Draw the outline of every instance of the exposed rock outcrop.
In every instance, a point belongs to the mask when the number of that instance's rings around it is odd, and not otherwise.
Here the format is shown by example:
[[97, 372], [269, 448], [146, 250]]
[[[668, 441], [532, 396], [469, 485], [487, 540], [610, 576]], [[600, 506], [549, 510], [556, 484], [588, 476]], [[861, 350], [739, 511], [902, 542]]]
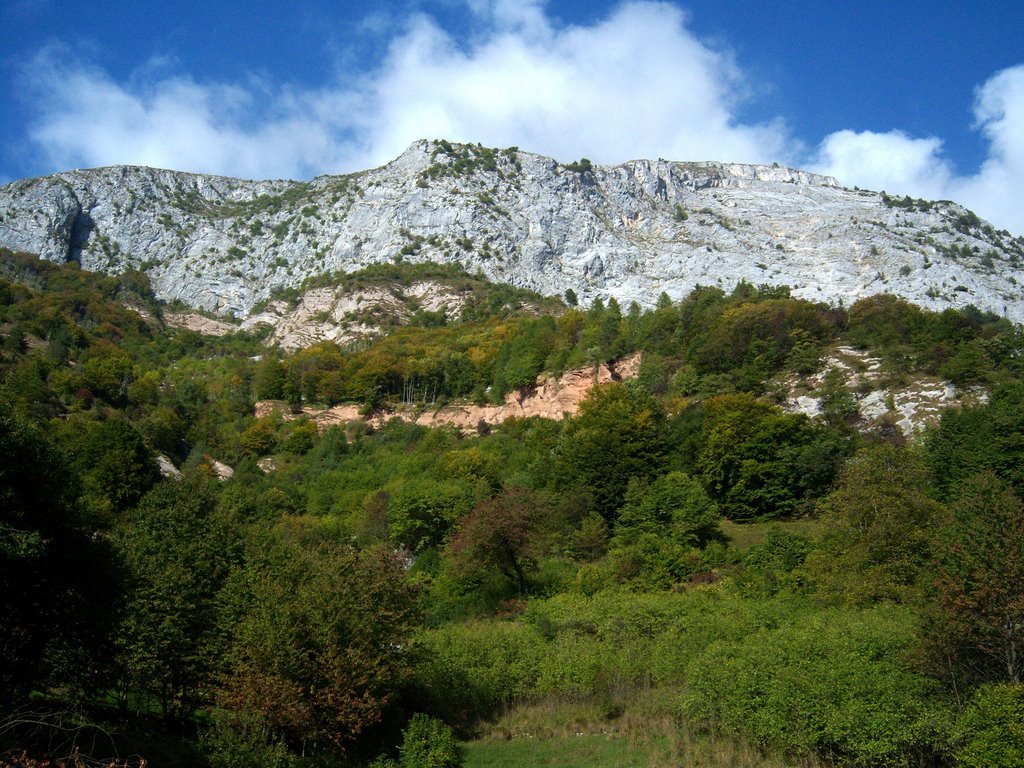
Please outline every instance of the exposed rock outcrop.
[[[545, 375], [539, 379], [534, 387], [510, 392], [501, 405], [487, 405], [465, 404], [447, 406], [432, 410], [412, 408], [386, 409], [364, 414], [360, 406], [351, 404], [324, 409], [305, 407], [301, 412], [312, 419], [321, 431], [333, 426], [364, 420], [378, 428], [393, 417], [428, 427], [451, 426], [465, 433], [476, 429], [481, 422], [491, 425], [499, 425], [509, 418], [543, 417], [556, 420], [575, 415], [590, 389], [595, 385], [635, 378], [639, 372], [642, 355], [635, 353], [614, 363], [570, 370], [557, 377]], [[298, 414], [288, 413], [282, 404], [274, 401], [258, 401], [254, 412], [258, 419], [279, 413], [286, 419], [297, 418]]]
[[782, 405], [785, 410], [815, 417], [822, 414], [823, 384], [830, 371], [836, 371], [856, 406], [860, 429], [874, 429], [885, 423], [891, 424], [909, 437], [937, 423], [944, 411], [951, 408], [973, 405], [987, 401], [989, 393], [984, 388], [958, 389], [952, 383], [933, 376], [917, 375], [904, 382], [890, 382], [886, 380], [881, 359], [870, 355], [866, 351], [841, 345], [825, 358], [818, 373], [806, 377], [788, 376], [785, 385], [790, 390]]
[[[0, 245], [35, 252], [51, 260], [77, 259], [88, 269], [112, 271], [133, 267], [148, 271], [159, 297], [242, 319], [277, 288], [299, 285], [308, 276], [394, 260], [456, 262], [487, 277], [553, 295], [572, 288], [584, 303], [602, 296], [652, 306], [662, 291], [677, 299], [699, 284], [731, 288], [737, 281], [791, 285], [794, 296], [837, 303], [880, 292], [896, 293], [928, 308], [973, 305], [1023, 321], [1024, 241], [993, 229], [957, 204], [891, 200], [878, 193], [842, 188], [832, 179], [782, 167], [640, 160], [612, 167], [575, 168], [526, 152], [421, 141], [383, 168], [344, 176], [322, 176], [309, 182], [249, 181], [132, 167], [103, 168], [15, 182], [0, 188]], [[312, 308], [324, 298], [311, 295], [310, 313], [337, 314], [337, 307]], [[331, 333], [323, 328], [309, 331], [319, 338]], [[276, 324], [273, 309], [261, 319]]]
[[222, 336], [231, 334], [239, 330], [238, 325], [207, 317], [197, 312], [168, 312], [163, 314], [163, 320], [167, 325], [185, 328], [207, 336]]
[[157, 466], [162, 477], [173, 479], [180, 479], [182, 474], [173, 463], [169, 457], [160, 453], [157, 457]]
[[293, 350], [324, 341], [332, 341], [342, 344], [373, 337], [381, 334], [383, 321], [393, 324], [404, 324], [413, 315], [408, 307], [413, 306], [424, 312], [442, 313], [447, 320], [458, 319], [464, 306], [465, 296], [451, 286], [439, 281], [422, 280], [410, 285], [371, 286], [365, 289], [349, 290], [327, 287], [313, 288], [303, 293], [294, 306], [287, 301], [272, 301], [264, 308], [246, 318], [241, 327], [246, 330], [269, 324], [273, 329], [267, 341], [287, 350]]

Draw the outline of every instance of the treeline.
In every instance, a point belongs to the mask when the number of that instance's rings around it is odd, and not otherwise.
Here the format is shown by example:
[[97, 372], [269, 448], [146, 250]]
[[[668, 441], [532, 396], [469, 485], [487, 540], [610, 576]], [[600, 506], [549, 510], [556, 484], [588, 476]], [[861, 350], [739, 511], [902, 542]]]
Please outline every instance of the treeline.
[[[18, 257], [0, 286], [3, 392], [0, 402], [0, 748], [59, 742], [56, 717], [41, 731], [27, 727], [26, 705], [139, 738], [145, 732], [183, 735], [176, 752], [147, 736], [149, 763], [288, 765], [457, 765], [450, 729], [466, 736], [508, 708], [552, 701], [594, 704], [609, 723], [634, 706], [801, 760], [850, 765], [1016, 765], [1022, 756], [1021, 628], [1024, 624], [1024, 385], [1019, 381], [1020, 333], [1012, 324], [974, 311], [928, 313], [892, 297], [873, 297], [844, 310], [792, 299], [785, 290], [742, 285], [731, 294], [707, 288], [648, 312], [601, 304], [551, 317], [500, 318], [397, 331], [362, 351], [323, 345], [283, 357], [248, 336], [214, 340], [162, 327], [144, 277], [105, 278]], [[308, 419], [253, 418], [253, 399], [276, 395], [295, 402], [428, 402], [446, 397], [492, 398], [545, 372], [610, 360], [636, 349], [645, 352], [640, 378], [595, 389], [572, 420], [514, 420], [472, 436], [391, 421], [377, 431], [360, 422], [319, 432]], [[890, 433], [858, 433], [837, 385], [836, 406], [820, 419], [785, 413], [761, 394], [772, 375], [811, 373], [836, 342], [865, 346], [882, 356], [890, 380], [926, 371], [991, 388], [988, 403], [950, 413], [915, 446]], [[185, 476], [162, 478], [156, 453], [172, 457]], [[234, 477], [216, 481], [213, 458], [233, 464]], [[430, 743], [446, 745], [445, 756], [426, 757]], [[52, 344], [63, 327], [71, 343]]]
[[468, 398], [478, 402], [498, 401], [510, 390], [529, 386], [541, 372], [559, 373], [570, 368], [610, 362], [638, 349], [646, 352], [645, 376], [650, 390], [661, 396], [705, 396], [747, 391], [761, 393], [770, 377], [784, 371], [805, 374], [818, 370], [825, 349], [838, 340], [883, 354], [893, 381], [912, 372], [939, 375], [961, 385], [992, 382], [1020, 372], [1021, 333], [1006, 320], [972, 309], [928, 312], [895, 297], [883, 295], [860, 300], [847, 311], [788, 297], [788, 289], [741, 284], [729, 295], [717, 288], [699, 288], [677, 304], [663, 296], [655, 310], [644, 313], [635, 303], [625, 313], [614, 299], [583, 309], [569, 309], [557, 317], [524, 318], [511, 322], [468, 323], [441, 329], [404, 328], [362, 350], [352, 351], [328, 343], [305, 349], [282, 361], [271, 359], [263, 364], [257, 387], [257, 397], [317, 403], [363, 402], [372, 408], [385, 403], [435, 404], [454, 398]]

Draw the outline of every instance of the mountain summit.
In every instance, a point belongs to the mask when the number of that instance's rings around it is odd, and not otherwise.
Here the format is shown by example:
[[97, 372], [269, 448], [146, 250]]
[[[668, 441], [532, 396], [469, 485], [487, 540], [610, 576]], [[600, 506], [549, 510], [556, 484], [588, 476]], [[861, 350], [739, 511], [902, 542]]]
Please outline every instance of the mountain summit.
[[392, 261], [458, 263], [491, 279], [553, 295], [571, 289], [584, 303], [602, 297], [652, 306], [662, 292], [676, 299], [700, 283], [729, 289], [739, 281], [790, 286], [795, 297], [838, 303], [877, 293], [895, 293], [929, 309], [972, 304], [1020, 322], [1024, 317], [1020, 285], [1024, 278], [1024, 240], [996, 230], [956, 203], [893, 198], [882, 193], [844, 188], [834, 179], [779, 166], [640, 160], [604, 167], [582, 160], [568, 164], [513, 148], [494, 149], [442, 141], [416, 141], [402, 155], [382, 168], [307, 181], [250, 181], [130, 166], [72, 171], [0, 186], [0, 245], [56, 261], [77, 260], [86, 269], [115, 272], [131, 267], [148, 272], [158, 297], [241, 318], [277, 289], [299, 286], [307, 277]]

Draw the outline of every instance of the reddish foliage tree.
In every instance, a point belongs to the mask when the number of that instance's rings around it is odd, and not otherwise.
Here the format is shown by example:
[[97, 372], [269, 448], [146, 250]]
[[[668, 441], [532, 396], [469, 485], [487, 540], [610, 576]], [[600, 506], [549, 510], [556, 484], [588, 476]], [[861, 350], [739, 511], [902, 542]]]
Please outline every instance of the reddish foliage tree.
[[1008, 486], [990, 471], [975, 476], [965, 484], [958, 500], [952, 505], [953, 521], [944, 532], [935, 581], [936, 613], [933, 617], [935, 631], [927, 633], [936, 649], [954, 672], [959, 670], [974, 681], [1020, 683], [1024, 677], [1024, 505]]
[[462, 521], [458, 531], [450, 542], [449, 549], [457, 572], [470, 577], [490, 568], [496, 568], [514, 584], [518, 593], [523, 594], [529, 591], [527, 571], [532, 565], [542, 524], [551, 517], [553, 511], [549, 502], [540, 494], [530, 489], [521, 487], [508, 487], [495, 497], [478, 503]]
[[315, 545], [270, 540], [260, 542], [251, 555], [250, 564], [231, 587], [234, 605], [231, 613], [240, 617], [231, 629], [234, 636], [230, 671], [222, 682], [220, 703], [265, 731], [261, 735], [269, 739], [283, 738], [295, 744], [310, 740], [344, 752], [367, 727], [377, 722], [408, 668], [407, 638], [417, 618], [415, 595], [399, 557], [386, 549], [359, 550], [327, 543]]

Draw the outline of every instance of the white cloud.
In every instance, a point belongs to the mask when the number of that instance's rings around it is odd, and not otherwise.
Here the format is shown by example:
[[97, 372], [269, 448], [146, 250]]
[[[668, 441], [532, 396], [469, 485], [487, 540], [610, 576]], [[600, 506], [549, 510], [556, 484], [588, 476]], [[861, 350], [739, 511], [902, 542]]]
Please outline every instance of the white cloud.
[[708, 48], [686, 30], [684, 14], [670, 4], [629, 3], [595, 26], [566, 28], [555, 31], [536, 17], [536, 7], [527, 5], [521, 18], [502, 8], [508, 4], [497, 2], [492, 12], [504, 20], [490, 37], [466, 52], [428, 20], [422, 19], [392, 45], [390, 59], [364, 96], [371, 107], [364, 111], [380, 125], [372, 134], [371, 153], [379, 160], [396, 154], [416, 135], [439, 136], [496, 145], [513, 144], [568, 160], [585, 155], [598, 162], [617, 162], [637, 157], [666, 157], [760, 161], [782, 159], [786, 142], [782, 123], [749, 126], [737, 122], [734, 110], [744, 91], [742, 77], [728, 55]]
[[[255, 177], [292, 175], [312, 157], [331, 157], [335, 142], [325, 122], [309, 117], [303, 106], [305, 96], [284, 90], [270, 91], [271, 105], [266, 103], [267, 90], [255, 81], [246, 85], [200, 84], [188, 77], [146, 75], [167, 70], [163, 65], [146, 66], [133, 77], [131, 86], [115, 82], [101, 70], [67, 59], [67, 51], [50, 48], [39, 54], [31, 69], [31, 83], [39, 108], [39, 117], [30, 129], [30, 137], [54, 167], [97, 166], [120, 163], [139, 164]], [[255, 123], [251, 116], [259, 111], [267, 116]]]
[[912, 138], [897, 130], [885, 133], [841, 131], [831, 134], [822, 141], [813, 162], [815, 170], [833, 175], [846, 184], [930, 199], [952, 199], [974, 210], [997, 226], [1019, 233], [1024, 232], [1024, 207], [1021, 200], [1021, 181], [1024, 177], [1024, 64], [998, 72], [977, 90], [974, 107], [975, 125], [989, 142], [988, 156], [977, 173], [957, 176], [943, 157], [941, 140], [934, 138]]
[[466, 0], [478, 27], [468, 41], [456, 41], [428, 16], [415, 17], [391, 40], [387, 55], [375, 70], [316, 89], [287, 88], [258, 81], [243, 83], [206, 83], [168, 73], [166, 67], [141, 67], [128, 82], [117, 82], [101, 70], [68, 58], [66, 51], [44, 50], [28, 70], [39, 112], [30, 134], [53, 168], [134, 163], [246, 176], [301, 176], [361, 168], [388, 161], [418, 138], [445, 138], [502, 146], [515, 145], [568, 160], [586, 156], [597, 162], [617, 162], [637, 157], [755, 161], [786, 160], [786, 134], [782, 122], [747, 126], [736, 119], [736, 107], [747, 91], [741, 74], [727, 53], [708, 48], [687, 29], [685, 15], [670, 3], [630, 2], [592, 26], [557, 26], [539, 1]]
[[819, 146], [816, 169], [835, 176], [849, 185], [857, 185], [868, 189], [901, 192], [910, 187], [923, 197], [933, 198], [944, 190], [949, 178], [948, 168], [941, 157], [942, 142], [938, 138], [914, 139], [897, 130], [881, 133], [867, 131], [858, 133], [850, 130], [842, 130], [829, 135]]
[[504, 30], [520, 30], [534, 37], [551, 35], [551, 26], [544, 9], [545, 0], [466, 0], [466, 4], [474, 14], [486, 24]]
[[[759, 84], [749, 83], [728, 52], [708, 45], [688, 30], [686, 14], [666, 2], [630, 2], [590, 26], [563, 26], [547, 13], [544, 0], [454, 0], [471, 15], [469, 38], [456, 40], [426, 14], [407, 19], [392, 33], [385, 56], [371, 70], [345, 74], [318, 88], [276, 84], [259, 78], [237, 83], [205, 82], [179, 73], [166, 61], [145, 62], [125, 81], [116, 81], [104, 71], [72, 57], [66, 49], [48, 48], [24, 69], [36, 112], [29, 136], [52, 169], [130, 163], [251, 177], [300, 177], [365, 168], [391, 160], [417, 138], [445, 138], [497, 146], [515, 145], [568, 161], [584, 156], [602, 164], [642, 157], [801, 164], [838, 177], [845, 184], [928, 198], [950, 198], [964, 203], [999, 226], [1024, 233], [1024, 210], [1017, 191], [1024, 174], [1024, 65], [999, 72], [976, 91], [975, 126], [989, 142], [989, 157], [974, 175], [957, 175], [943, 156], [941, 137], [911, 137], [898, 130], [882, 133], [845, 130], [828, 135], [812, 152], [791, 137], [782, 119], [753, 125], [738, 119], [738, 107]], [[366, 26], [385, 36], [389, 15], [368, 15]]]
[[951, 187], [951, 197], [973, 208], [999, 226], [1008, 228], [1018, 233], [1024, 233], [1024, 201], [1021, 190], [1024, 178], [1024, 64], [1001, 71], [991, 78], [977, 91], [974, 111], [978, 127], [990, 142], [990, 152], [977, 175], [958, 179]]

